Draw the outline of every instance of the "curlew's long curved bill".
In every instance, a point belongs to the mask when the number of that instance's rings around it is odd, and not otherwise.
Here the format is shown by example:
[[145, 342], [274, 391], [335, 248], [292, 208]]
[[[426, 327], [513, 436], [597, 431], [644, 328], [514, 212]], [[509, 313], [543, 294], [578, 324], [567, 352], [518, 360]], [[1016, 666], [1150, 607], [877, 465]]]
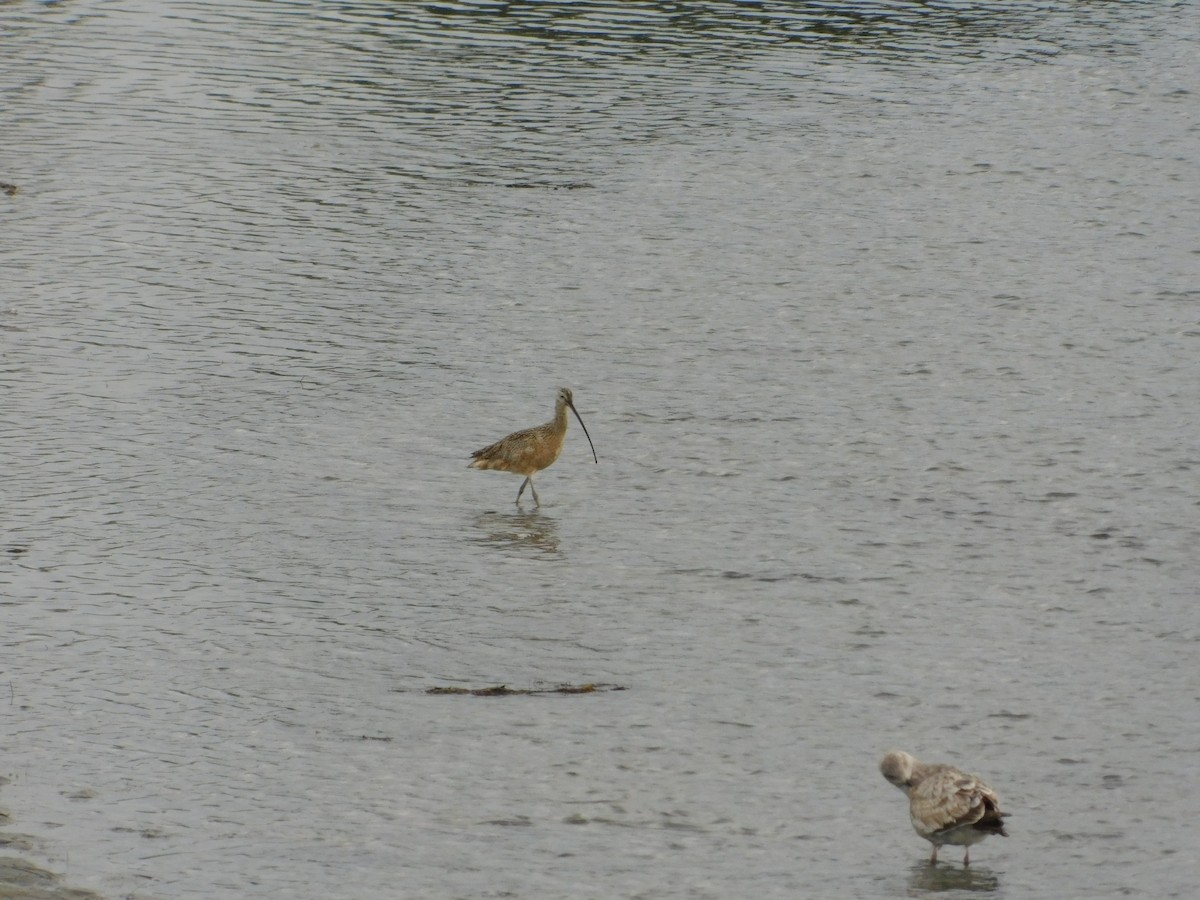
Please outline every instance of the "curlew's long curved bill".
[[590, 436], [584, 423], [573, 403], [568, 403], [572, 411], [583, 429], [592, 449], [595, 463], [598, 464], [598, 459], [592, 442]]

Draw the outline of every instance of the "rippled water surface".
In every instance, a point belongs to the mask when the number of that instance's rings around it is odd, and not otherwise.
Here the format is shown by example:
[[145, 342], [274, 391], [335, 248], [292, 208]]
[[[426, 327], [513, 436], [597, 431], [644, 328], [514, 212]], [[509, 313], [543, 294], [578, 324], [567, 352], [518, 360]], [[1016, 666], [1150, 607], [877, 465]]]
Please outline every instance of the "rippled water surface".
[[[10, 846], [69, 885], [108, 897], [606, 897], [1191, 896], [1200, 874], [1193, 824], [1200, 744], [1200, 508], [1200, 144], [1194, 3], [202, 3], [18, 2], [0, 4], [0, 262], [2, 508], [0, 797]], [[1010, 837], [980, 844], [965, 872], [950, 847], [936, 869], [876, 763], [890, 746], [979, 771], [1011, 810]], [[514, 506], [518, 477], [466, 469], [469, 452], [549, 417], [556, 387], [570, 385], [600, 454], [597, 466], [575, 425], [559, 462], [536, 480], [543, 506]], [[431, 696], [429, 687], [542, 689], [564, 683], [623, 687], [587, 695]]]

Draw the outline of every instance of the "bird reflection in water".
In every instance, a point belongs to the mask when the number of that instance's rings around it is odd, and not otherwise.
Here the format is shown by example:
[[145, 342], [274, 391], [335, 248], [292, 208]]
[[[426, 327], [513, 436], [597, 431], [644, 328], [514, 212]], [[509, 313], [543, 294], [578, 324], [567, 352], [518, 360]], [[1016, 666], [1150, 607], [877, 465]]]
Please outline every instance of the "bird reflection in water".
[[911, 867], [908, 882], [907, 895], [911, 897], [924, 896], [928, 893], [958, 891], [987, 893], [997, 891], [1001, 888], [998, 876], [986, 868], [976, 866], [966, 867], [943, 865], [932, 866], [925, 860], [919, 864]]
[[518, 511], [513, 513], [490, 512], [479, 515], [475, 520], [475, 526], [481, 533], [480, 542], [520, 553], [527, 556], [531, 554], [546, 557], [559, 556], [559, 539], [556, 520], [537, 512]]

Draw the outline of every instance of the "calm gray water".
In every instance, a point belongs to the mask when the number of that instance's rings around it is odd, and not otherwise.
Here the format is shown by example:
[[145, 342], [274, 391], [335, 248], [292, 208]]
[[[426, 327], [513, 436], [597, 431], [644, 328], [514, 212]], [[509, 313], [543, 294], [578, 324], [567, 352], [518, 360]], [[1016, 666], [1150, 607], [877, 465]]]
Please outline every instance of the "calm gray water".
[[[103, 897], [474, 898], [1192, 897], [1200, 874], [1194, 819], [1200, 776], [1200, 508], [1200, 148], [1196, 4], [1160, 2], [253, 3], [15, 1], [0, 6], [0, 180], [18, 188], [0, 196], [1, 697], [0, 801], [27, 860]], [[900, 796], [876, 770], [892, 746], [979, 771], [1011, 810], [1010, 833], [932, 870]], [[469, 452], [549, 417], [556, 387], [570, 385], [600, 454], [596, 466], [576, 425], [559, 462], [537, 479], [543, 507], [514, 506], [518, 477], [466, 469]], [[591, 681], [627, 689], [579, 696], [432, 696], [429, 687], [539, 687]]]

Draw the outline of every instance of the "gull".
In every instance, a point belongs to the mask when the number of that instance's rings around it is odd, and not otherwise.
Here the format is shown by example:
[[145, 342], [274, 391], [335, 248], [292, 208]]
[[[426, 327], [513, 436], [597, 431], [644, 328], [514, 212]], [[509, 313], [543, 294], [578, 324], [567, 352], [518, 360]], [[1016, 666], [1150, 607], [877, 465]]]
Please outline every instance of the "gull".
[[904, 751], [891, 751], [881, 760], [880, 769], [885, 779], [903, 791], [910, 799], [910, 822], [917, 833], [934, 846], [930, 864], [936, 864], [938, 848], [945, 844], [965, 846], [963, 866], [969, 866], [969, 846], [992, 834], [1007, 836], [1002, 819], [1009, 814], [1000, 811], [998, 795], [978, 777], [946, 764], [924, 764]]

